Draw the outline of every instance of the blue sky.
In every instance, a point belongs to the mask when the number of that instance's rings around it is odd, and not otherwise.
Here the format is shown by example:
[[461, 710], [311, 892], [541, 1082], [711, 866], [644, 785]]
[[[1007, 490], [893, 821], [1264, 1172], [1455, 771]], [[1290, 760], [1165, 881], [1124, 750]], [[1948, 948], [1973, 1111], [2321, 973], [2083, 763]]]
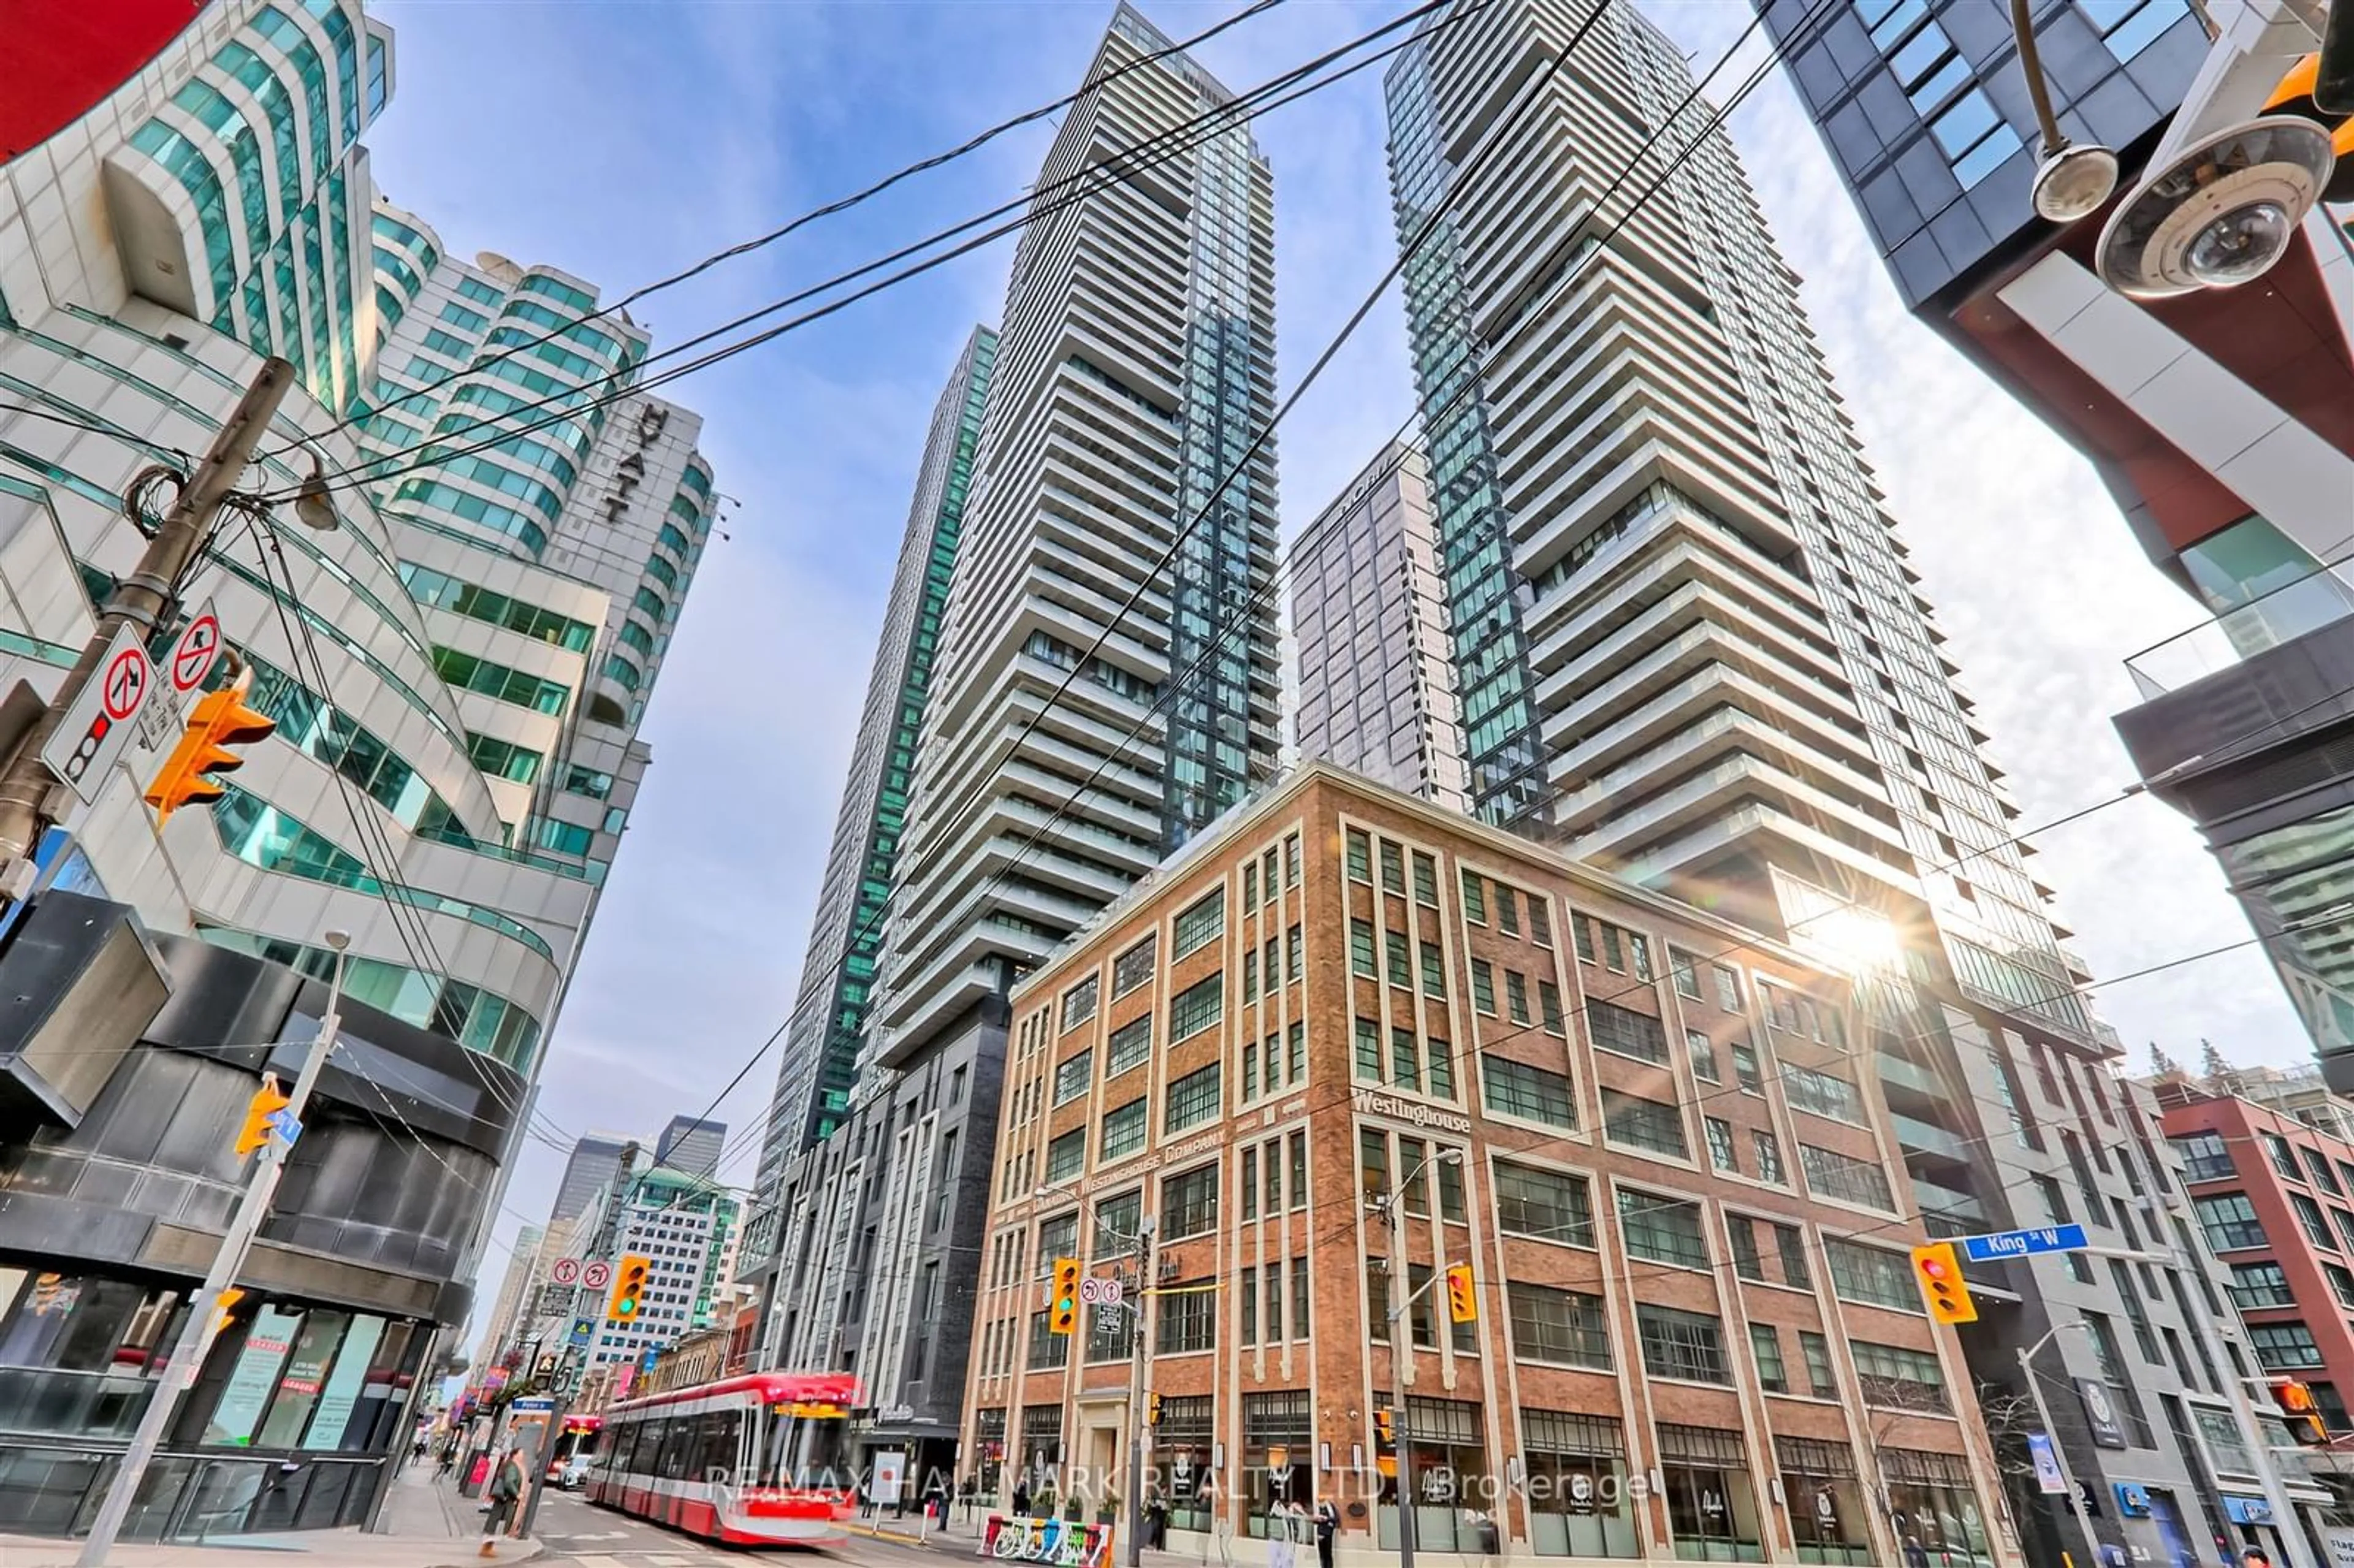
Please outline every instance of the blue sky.
[[[743, 503], [707, 554], [647, 725], [656, 758], [552, 1048], [538, 1105], [561, 1129], [652, 1130], [674, 1112], [697, 1113], [788, 1012], [928, 411], [970, 326], [996, 319], [1011, 249], [1002, 242], [675, 386], [667, 394], [702, 412], [721, 488]], [[396, 99], [370, 137], [379, 188], [434, 223], [451, 249], [557, 264], [618, 295], [1076, 86], [1111, 9], [1107, 0], [877, 0], [870, 4], [386, 0], [371, 8], [398, 30]], [[1811, 128], [1776, 70], [1733, 117], [1734, 137], [1804, 287], [1807, 302], [2029, 825], [2113, 796], [2133, 777], [2107, 718], [2136, 700], [2123, 658], [2202, 619], [2146, 564], [2090, 468], [1903, 312]], [[1277, 175], [1278, 363], [1288, 392], [1392, 256], [1377, 69], [1262, 118], [1255, 128]], [[2193, 831], [2160, 804], [2140, 798], [2044, 836], [2036, 863], [2097, 975], [2116, 974], [2248, 937]], [[635, 310], [661, 347], [1017, 196], [1034, 176], [1053, 129], [1041, 123]], [[1280, 432], [1280, 487], [1287, 535], [1315, 514], [1410, 412], [1403, 316], [1394, 298], [1378, 308]], [[2095, 993], [2137, 1054], [2152, 1039], [2188, 1057], [2203, 1036], [2240, 1062], [2296, 1060], [2308, 1050], [2269, 971], [2252, 949]], [[1398, 14], [1404, 5], [1290, 0], [1206, 46], [1204, 63], [1241, 90]], [[1708, 70], [1742, 33], [1751, 15], [1743, 0], [1672, 0], [1647, 7]], [[551, 1196], [559, 1158], [535, 1147], [516, 1169], [508, 1208], [536, 1218]], [[1145, 0], [1146, 13], [1178, 37], [1235, 12], [1242, 0]], [[739, 1131], [758, 1123], [775, 1073], [770, 1057], [719, 1111]], [[1751, 38], [1717, 81], [1729, 90], [1762, 55]]]

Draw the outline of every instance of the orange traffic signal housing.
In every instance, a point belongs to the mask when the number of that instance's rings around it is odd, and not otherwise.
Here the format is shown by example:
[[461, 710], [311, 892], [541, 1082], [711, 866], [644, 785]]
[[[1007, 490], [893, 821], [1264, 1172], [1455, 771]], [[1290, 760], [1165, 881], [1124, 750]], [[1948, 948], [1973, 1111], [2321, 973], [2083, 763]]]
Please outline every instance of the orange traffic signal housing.
[[229, 747], [253, 743], [271, 734], [277, 726], [268, 716], [243, 705], [251, 684], [250, 668], [242, 671], [229, 686], [206, 694], [195, 705], [183, 735], [143, 798], [156, 810], [159, 828], [180, 805], [214, 802], [226, 793], [226, 787], [211, 776], [232, 771], [242, 766], [242, 758]]
[[2322, 200], [2332, 203], [2354, 202], [2354, 117], [2324, 110], [2317, 102], [2322, 63], [2320, 55], [2307, 55], [2293, 66], [2274, 90], [2264, 110], [2265, 115], [2286, 115], [2310, 120], [2328, 132], [2337, 159], [2334, 170], [2322, 192]]
[[1453, 1323], [1461, 1324], [1475, 1321], [1479, 1316], [1472, 1268], [1469, 1264], [1455, 1264], [1446, 1269], [1446, 1285], [1450, 1319]]
[[281, 1090], [275, 1074], [264, 1074], [260, 1086], [251, 1098], [234, 1151], [242, 1157], [264, 1146], [271, 1136], [269, 1118], [291, 1103], [291, 1098]]
[[614, 1284], [609, 1305], [609, 1319], [625, 1322], [634, 1320], [642, 1308], [646, 1287], [651, 1271], [651, 1258], [642, 1255], [624, 1255], [618, 1261]]
[[1049, 1319], [1049, 1331], [1062, 1336], [1076, 1333], [1081, 1261], [1075, 1257], [1059, 1257], [1054, 1260]]
[[2279, 1379], [2272, 1382], [2269, 1387], [2294, 1439], [2304, 1446], [2327, 1446], [2330, 1441], [2326, 1425], [2310, 1387], [2301, 1380]]
[[1914, 1247], [1910, 1255], [1932, 1319], [1940, 1323], [1956, 1324], [1976, 1321], [1978, 1315], [1971, 1293], [1963, 1275], [1956, 1247], [1951, 1242], [1939, 1242]]

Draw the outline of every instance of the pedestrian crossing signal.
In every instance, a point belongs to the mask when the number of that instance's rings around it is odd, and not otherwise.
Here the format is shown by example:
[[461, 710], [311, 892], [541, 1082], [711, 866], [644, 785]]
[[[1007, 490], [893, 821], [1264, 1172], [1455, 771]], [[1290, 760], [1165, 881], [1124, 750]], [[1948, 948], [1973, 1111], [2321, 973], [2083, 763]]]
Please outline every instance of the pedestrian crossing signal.
[[1162, 1395], [1158, 1392], [1147, 1393], [1146, 1417], [1148, 1425], [1156, 1426], [1160, 1425], [1161, 1414]]
[[1077, 1316], [1080, 1263], [1076, 1257], [1059, 1257], [1053, 1262], [1052, 1296], [1049, 1315], [1049, 1329], [1053, 1334], [1066, 1335], [1075, 1334]]

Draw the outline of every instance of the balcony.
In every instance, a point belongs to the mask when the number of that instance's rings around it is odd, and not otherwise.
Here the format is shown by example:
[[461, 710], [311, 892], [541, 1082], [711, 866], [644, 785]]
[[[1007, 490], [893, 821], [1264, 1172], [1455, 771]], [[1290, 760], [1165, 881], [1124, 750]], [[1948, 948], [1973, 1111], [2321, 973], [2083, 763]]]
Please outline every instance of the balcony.
[[1874, 1058], [1874, 1070], [1884, 1086], [1894, 1086], [1942, 1102], [1949, 1098], [1946, 1086], [1933, 1072], [1905, 1058], [1882, 1052]]
[[2341, 559], [2274, 588], [2244, 604], [2126, 659], [2126, 667], [2146, 701], [2228, 670], [2354, 614], [2354, 559]]
[[1892, 1113], [1891, 1121], [1900, 1145], [1908, 1155], [1925, 1155], [1961, 1164], [1967, 1164], [1970, 1143], [1943, 1127], [1900, 1113]]
[[1911, 1185], [1915, 1200], [1925, 1213], [1940, 1214], [1978, 1224], [1986, 1223], [1989, 1218], [1983, 1204], [1976, 1195], [1916, 1175], [1912, 1178]]

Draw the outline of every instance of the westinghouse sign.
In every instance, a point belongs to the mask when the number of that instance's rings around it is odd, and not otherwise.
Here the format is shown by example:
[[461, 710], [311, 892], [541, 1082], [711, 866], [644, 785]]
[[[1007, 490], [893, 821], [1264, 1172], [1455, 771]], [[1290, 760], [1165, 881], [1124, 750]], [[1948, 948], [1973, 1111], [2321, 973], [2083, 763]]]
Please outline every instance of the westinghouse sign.
[[1352, 1107], [1358, 1114], [1377, 1116], [1411, 1124], [1416, 1127], [1468, 1135], [1473, 1127], [1469, 1115], [1447, 1111], [1418, 1102], [1363, 1089], [1352, 1091]]

